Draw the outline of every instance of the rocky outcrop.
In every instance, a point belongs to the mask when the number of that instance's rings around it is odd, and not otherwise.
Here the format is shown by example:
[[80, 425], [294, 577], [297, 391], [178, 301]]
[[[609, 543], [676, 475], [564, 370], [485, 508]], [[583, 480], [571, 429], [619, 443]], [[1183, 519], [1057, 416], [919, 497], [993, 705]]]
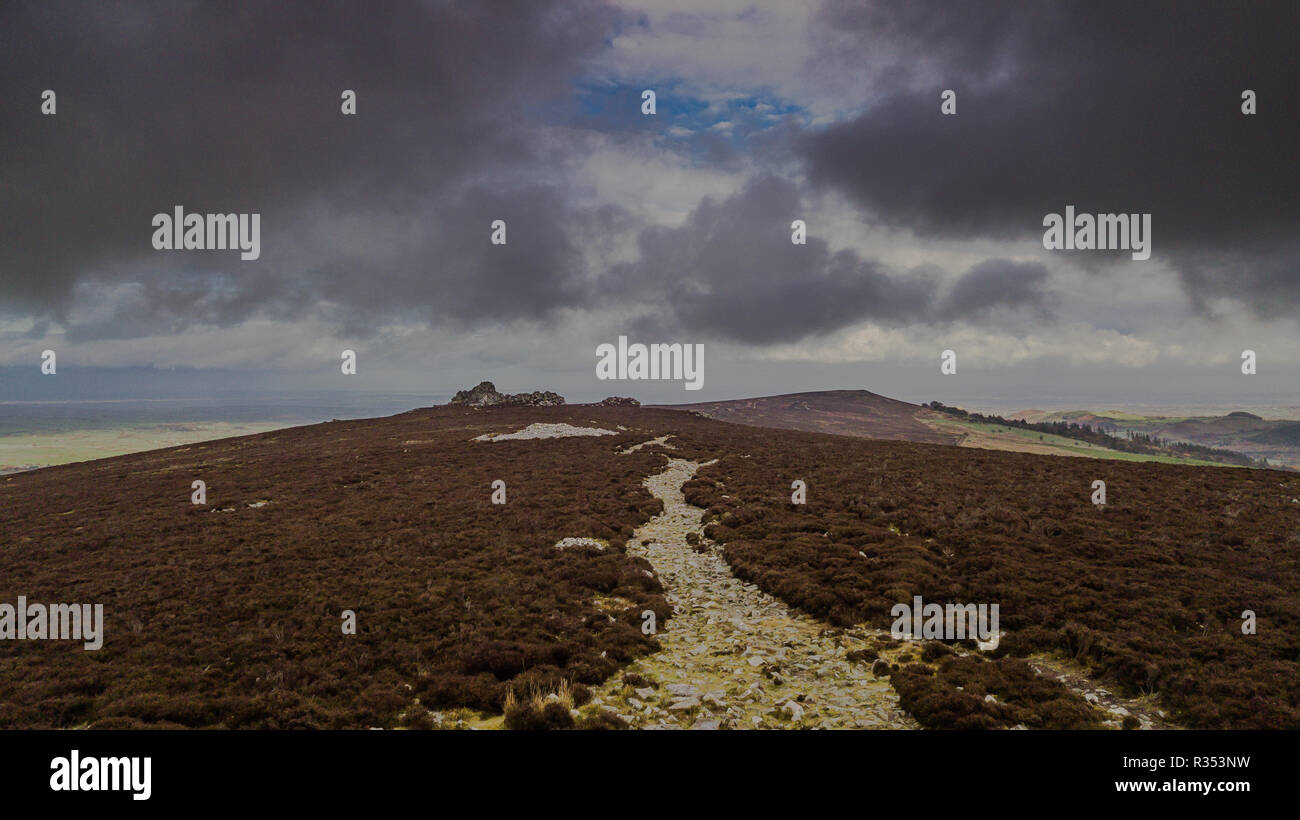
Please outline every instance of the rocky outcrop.
[[626, 406], [635, 407], [640, 406], [639, 400], [629, 397], [610, 396], [596, 403], [599, 406]]
[[492, 382], [485, 381], [470, 390], [458, 391], [448, 404], [476, 407], [503, 406], [522, 406], [545, 407], [565, 405], [565, 399], [556, 393], [549, 391], [535, 391], [530, 393], [512, 394], [499, 393]]
[[535, 392], [509, 395], [505, 395], [503, 404], [540, 407], [560, 406], [565, 404], [565, 398], [551, 391], [533, 391]]
[[457, 392], [448, 403], [452, 405], [487, 406], [500, 404], [503, 396], [497, 392], [493, 383], [485, 381], [470, 390], [462, 390]]

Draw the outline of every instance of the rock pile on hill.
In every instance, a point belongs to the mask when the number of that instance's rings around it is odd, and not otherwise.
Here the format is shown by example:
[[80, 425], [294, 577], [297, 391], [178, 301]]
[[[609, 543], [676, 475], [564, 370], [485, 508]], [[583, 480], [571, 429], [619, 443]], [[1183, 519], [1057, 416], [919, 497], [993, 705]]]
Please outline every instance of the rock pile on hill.
[[501, 406], [524, 406], [543, 407], [560, 406], [565, 404], [565, 399], [556, 393], [549, 391], [535, 391], [530, 393], [512, 394], [499, 393], [492, 382], [485, 381], [470, 390], [458, 391], [448, 404], [476, 407]]
[[599, 406], [628, 406], [633, 407], [640, 406], [639, 400], [629, 397], [610, 396], [596, 403]]

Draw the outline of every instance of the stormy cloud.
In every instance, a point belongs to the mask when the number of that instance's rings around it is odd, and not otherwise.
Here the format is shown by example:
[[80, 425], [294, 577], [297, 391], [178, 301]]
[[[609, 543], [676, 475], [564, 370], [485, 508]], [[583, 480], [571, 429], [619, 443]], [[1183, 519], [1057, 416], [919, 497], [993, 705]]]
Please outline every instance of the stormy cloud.
[[[387, 14], [365, 4], [276, 3], [226, 7], [216, 4], [6, 4], [0, 15], [0, 96], [7, 109], [0, 135], [0, 264], [5, 310], [66, 321], [88, 294], [114, 303], [71, 331], [73, 338], [180, 330], [189, 323], [233, 324], [253, 315], [294, 318], [319, 310], [361, 326], [389, 311], [441, 316], [534, 317], [564, 299], [574, 257], [563, 229], [562, 183], [546, 175], [556, 149], [537, 128], [537, 111], [567, 93], [571, 75], [607, 35], [611, 14], [595, 3], [463, 3], [412, 4], [401, 14]], [[154, 252], [149, 243], [151, 216], [177, 205], [196, 212], [261, 212], [264, 252], [258, 262], [241, 263], [225, 254]], [[487, 241], [492, 219], [508, 219], [513, 246], [493, 247]], [[40, 93], [48, 87], [57, 93], [57, 116], [39, 116]], [[344, 88], [357, 92], [357, 116], [339, 113]]]
[[865, 319], [892, 328], [922, 322], [980, 321], [999, 307], [1030, 309], [1041, 316], [1048, 316], [1047, 270], [1042, 264], [989, 259], [962, 273], [946, 295], [940, 293], [941, 272], [924, 266], [901, 270], [848, 249], [833, 251], [812, 225], [805, 244], [792, 243], [792, 222], [806, 211], [795, 183], [769, 175], [755, 180], [734, 196], [717, 202], [707, 197], [679, 228], [650, 228], [639, 236], [640, 260], [612, 272], [618, 298], [664, 296], [662, 318], [691, 333], [748, 344], [774, 344], [832, 332]]
[[[1193, 304], [1222, 295], [1241, 299], [1265, 316], [1291, 310], [1300, 292], [1294, 261], [1300, 248], [1300, 166], [1294, 159], [1300, 116], [1295, 84], [1300, 62], [1293, 35], [1300, 27], [1300, 6], [1285, 1], [1249, 4], [1149, 2], [966, 3], [904, 2], [849, 3], [835, 0], [824, 5], [817, 19], [830, 53], [843, 62], [883, 40], [924, 57], [879, 71], [878, 98], [856, 117], [803, 133], [796, 141], [813, 184], [843, 192], [880, 222], [910, 229], [921, 238], [997, 238], [1037, 247], [1044, 215], [1072, 204], [1084, 212], [1152, 213], [1155, 257], [1174, 265]], [[940, 115], [940, 91], [957, 92], [957, 115]], [[1247, 88], [1257, 93], [1258, 114], [1243, 116], [1241, 94]]]
[[[382, 9], [362, 2], [256, 4], [15, 2], [0, 10], [0, 361], [25, 368], [47, 346], [69, 362], [142, 365], [332, 367], [335, 348], [354, 345], [396, 373], [426, 366], [434, 354], [477, 372], [486, 363], [586, 374], [589, 343], [619, 334], [718, 341], [734, 355], [846, 362], [856, 355], [929, 362], [939, 335], [990, 361], [1029, 361], [1056, 354], [1120, 363], [1230, 361], [1248, 344], [1269, 361], [1294, 361], [1300, 185], [1296, 164], [1295, 3], [988, 2], [656, 3], [650, 0], [477, 2], [445, 0]], [[1072, 205], [1081, 213], [1151, 213], [1152, 260], [1133, 262], [1125, 252], [1044, 251], [1042, 218]], [[228, 252], [153, 250], [151, 217], [178, 206], [191, 213], [260, 213], [261, 257], [247, 262]], [[940, 91], [957, 91], [957, 116], [940, 115]], [[57, 91], [57, 116], [39, 113], [42, 90]], [[658, 91], [656, 115], [641, 113], [642, 89]], [[1240, 113], [1244, 88], [1257, 92], [1258, 114]], [[357, 116], [340, 113], [343, 90], [357, 92]], [[807, 220], [807, 244], [791, 243], [793, 220]], [[507, 244], [489, 242], [493, 220], [507, 223]]]

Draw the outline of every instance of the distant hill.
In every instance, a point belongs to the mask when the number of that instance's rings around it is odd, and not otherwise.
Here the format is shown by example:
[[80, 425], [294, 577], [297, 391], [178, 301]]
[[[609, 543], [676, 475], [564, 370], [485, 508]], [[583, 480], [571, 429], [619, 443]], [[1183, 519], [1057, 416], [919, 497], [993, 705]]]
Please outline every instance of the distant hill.
[[[1090, 425], [1096, 429], [1121, 435], [1135, 434], [1151, 436], [1167, 442], [1180, 442], [1233, 451], [1257, 459], [1266, 458], [1271, 465], [1300, 468], [1300, 421], [1276, 417], [1268, 419], [1247, 411], [1233, 411], [1221, 416], [1170, 417], [1157, 415], [1145, 416], [1115, 411], [1057, 411], [1023, 410], [1009, 417], [1039, 424], [1062, 421]], [[1296, 408], [1277, 408], [1279, 413], [1295, 412]]]
[[1031, 438], [1035, 436], [1042, 442], [1075, 450], [1077, 454], [1097, 455], [1077, 452], [1081, 447], [1086, 450], [1108, 450], [1116, 454], [1107, 457], [1171, 460], [1176, 462], [1250, 467], [1267, 465], [1254, 457], [1237, 451], [1178, 440], [1172, 440], [1127, 428], [1122, 430], [1111, 424], [1107, 425], [1060, 420], [1045, 422], [1033, 422], [974, 412], [933, 401], [924, 406], [949, 416], [958, 423], [984, 433], [1005, 434], [1009, 433]]
[[1271, 428], [1248, 434], [1247, 439], [1258, 444], [1273, 445], [1296, 448], [1300, 448], [1300, 422], [1275, 423]]
[[[1126, 447], [1110, 448], [1096, 442], [1082, 442], [1066, 436], [955, 417], [932, 408], [887, 397], [864, 390], [831, 390], [678, 405], [658, 405], [663, 409], [692, 411], [705, 417], [743, 425], [886, 440], [906, 441], [1028, 453], [1122, 460], [1151, 460], [1208, 465], [1225, 462], [1183, 451], [1174, 446], [1151, 452], [1126, 452]], [[1138, 416], [1115, 411], [1084, 411], [1050, 412], [1029, 410], [1015, 415], [1033, 424], [1061, 422], [1090, 427], [1101, 433], [1124, 436], [1130, 430], [1143, 435], [1156, 435], [1169, 441], [1214, 446], [1254, 458], [1269, 457], [1274, 464], [1289, 462], [1279, 455], [1288, 450], [1282, 441], [1247, 443], [1247, 434], [1257, 430], [1266, 433], [1280, 422], [1266, 421], [1243, 411], [1218, 419], [1196, 419]], [[1208, 422], [1206, 430], [1194, 426]], [[1214, 433], [1217, 425], [1224, 432]]]
[[1211, 437], [1232, 436], [1269, 430], [1277, 426], [1276, 422], [1267, 421], [1258, 416], [1243, 412], [1234, 412], [1225, 416], [1214, 418], [1197, 418], [1173, 423], [1159, 429], [1158, 434], [1164, 438], [1197, 441]]
[[756, 398], [662, 406], [671, 409], [694, 411], [710, 418], [744, 425], [834, 434], [868, 438], [952, 445], [958, 443], [962, 436], [935, 429], [919, 420], [936, 414], [921, 406], [875, 394], [865, 390], [836, 390], [795, 393]]

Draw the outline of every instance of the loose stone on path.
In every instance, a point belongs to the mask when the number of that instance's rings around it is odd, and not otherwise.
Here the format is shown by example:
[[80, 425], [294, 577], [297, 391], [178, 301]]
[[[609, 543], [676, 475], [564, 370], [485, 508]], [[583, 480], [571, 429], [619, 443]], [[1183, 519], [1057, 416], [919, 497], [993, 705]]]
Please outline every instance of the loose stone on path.
[[[662, 650], [630, 665], [626, 671], [659, 684], [633, 689], [616, 676], [597, 689], [588, 710], [611, 710], [635, 728], [917, 728], [917, 724], [901, 710], [887, 678], [873, 677], [867, 663], [847, 660], [846, 653], [861, 646], [842, 631], [790, 610], [785, 604], [735, 577], [722, 557], [721, 548], [700, 534], [703, 510], [687, 504], [681, 488], [703, 464], [670, 457], [666, 470], [647, 479], [644, 485], [664, 503], [664, 511], [637, 530], [628, 542], [627, 553], [648, 559], [664, 586], [675, 615], [658, 630]], [[698, 552], [685, 541], [692, 531], [706, 548]]]

